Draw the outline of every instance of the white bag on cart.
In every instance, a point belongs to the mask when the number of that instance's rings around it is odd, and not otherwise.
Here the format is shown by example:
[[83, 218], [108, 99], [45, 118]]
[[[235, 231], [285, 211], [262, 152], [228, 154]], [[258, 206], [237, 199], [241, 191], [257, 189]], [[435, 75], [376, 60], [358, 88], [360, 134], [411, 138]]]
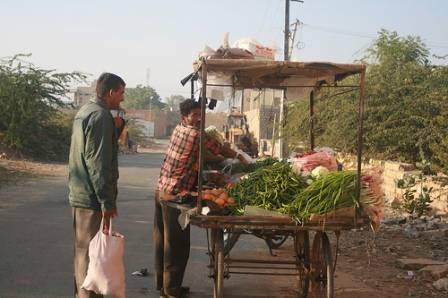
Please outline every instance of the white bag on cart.
[[89, 262], [87, 275], [82, 285], [82, 288], [100, 294], [116, 298], [125, 298], [125, 272], [123, 259], [124, 255], [124, 236], [116, 232], [112, 232], [112, 219], [111, 219], [109, 231], [109, 234], [103, 234], [103, 219], [101, 223], [100, 229], [95, 236], [90, 242], [89, 247]]

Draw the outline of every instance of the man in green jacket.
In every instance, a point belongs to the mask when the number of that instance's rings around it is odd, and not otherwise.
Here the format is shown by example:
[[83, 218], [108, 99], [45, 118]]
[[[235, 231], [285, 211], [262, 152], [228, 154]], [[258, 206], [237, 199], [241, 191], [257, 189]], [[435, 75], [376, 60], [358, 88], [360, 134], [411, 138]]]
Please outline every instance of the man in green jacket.
[[109, 73], [102, 73], [97, 81], [96, 89], [97, 99], [92, 99], [79, 110], [74, 119], [69, 160], [69, 201], [72, 208], [75, 246], [74, 267], [74, 275], [75, 297], [103, 297], [92, 292], [80, 288], [86, 276], [89, 261], [88, 250], [90, 241], [100, 229], [101, 219], [104, 218], [104, 233], [109, 229], [110, 218], [117, 216], [117, 209], [116, 205], [118, 172], [117, 151], [117, 143], [118, 133], [117, 126], [110, 112], [111, 109], [118, 109], [124, 97], [125, 82], [119, 76]]

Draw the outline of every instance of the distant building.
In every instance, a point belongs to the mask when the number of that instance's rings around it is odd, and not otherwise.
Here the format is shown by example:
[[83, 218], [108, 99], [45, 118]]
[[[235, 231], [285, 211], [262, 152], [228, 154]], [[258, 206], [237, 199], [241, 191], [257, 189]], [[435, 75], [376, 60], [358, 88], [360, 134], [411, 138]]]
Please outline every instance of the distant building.
[[[243, 113], [246, 115], [249, 128], [249, 131], [258, 142], [260, 153], [271, 154], [273, 151], [275, 156], [279, 156], [279, 141], [277, 140], [278, 136], [278, 126], [280, 118], [280, 110], [282, 94], [282, 90], [266, 89], [259, 90], [257, 89], [248, 89], [244, 91], [244, 100], [242, 106]], [[292, 88], [287, 91], [286, 96], [289, 101], [305, 100], [309, 98], [309, 93], [313, 88]], [[275, 149], [271, 148], [274, 142]], [[241, 101], [240, 99], [239, 105], [241, 105]], [[241, 106], [237, 107], [241, 110]]]
[[77, 88], [74, 94], [74, 105], [78, 108], [82, 106], [89, 100], [96, 97], [96, 92], [95, 88], [96, 84], [96, 80], [91, 83], [91, 86], [85, 87], [77, 87]]
[[178, 113], [176, 113], [164, 110], [146, 110], [126, 109], [126, 117], [131, 118], [136, 120], [136, 122], [144, 127], [144, 133], [149, 137], [162, 138], [169, 137], [177, 124], [179, 123], [180, 117]]

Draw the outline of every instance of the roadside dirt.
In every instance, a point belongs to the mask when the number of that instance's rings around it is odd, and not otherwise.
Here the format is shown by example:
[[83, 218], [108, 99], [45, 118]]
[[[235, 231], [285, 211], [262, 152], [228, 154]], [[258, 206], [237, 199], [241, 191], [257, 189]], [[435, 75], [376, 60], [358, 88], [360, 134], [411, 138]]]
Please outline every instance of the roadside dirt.
[[67, 174], [67, 169], [66, 164], [48, 163], [30, 161], [22, 160], [4, 160], [0, 160], [0, 187], [10, 184], [17, 184], [27, 179], [32, 178], [36, 178], [42, 176], [62, 176]]
[[384, 224], [376, 234], [370, 231], [352, 231], [342, 234], [340, 241], [340, 260], [337, 271], [347, 272], [372, 289], [386, 295], [382, 297], [448, 297], [448, 293], [435, 290], [432, 284], [434, 280], [425, 278], [418, 270], [402, 270], [398, 264], [398, 259], [409, 258], [409, 259], [422, 258], [448, 263], [448, 238], [441, 231], [427, 232], [422, 232], [418, 237], [410, 238], [404, 233], [403, 225], [396, 224], [388, 226]]

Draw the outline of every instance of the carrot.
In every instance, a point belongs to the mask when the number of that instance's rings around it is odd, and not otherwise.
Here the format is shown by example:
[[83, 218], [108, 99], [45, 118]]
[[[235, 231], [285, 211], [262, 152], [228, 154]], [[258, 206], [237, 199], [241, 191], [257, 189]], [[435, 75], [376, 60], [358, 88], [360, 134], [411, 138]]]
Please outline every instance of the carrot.
[[222, 193], [217, 197], [224, 200], [225, 201], [227, 201], [228, 197], [228, 194], [225, 192]]
[[214, 201], [214, 202], [220, 206], [221, 206], [223, 207], [226, 203], [227, 202], [223, 199], [219, 198]]
[[203, 200], [212, 200], [212, 201], [216, 199], [216, 196], [212, 195], [214, 194], [208, 193], [204, 193], [202, 197]]

